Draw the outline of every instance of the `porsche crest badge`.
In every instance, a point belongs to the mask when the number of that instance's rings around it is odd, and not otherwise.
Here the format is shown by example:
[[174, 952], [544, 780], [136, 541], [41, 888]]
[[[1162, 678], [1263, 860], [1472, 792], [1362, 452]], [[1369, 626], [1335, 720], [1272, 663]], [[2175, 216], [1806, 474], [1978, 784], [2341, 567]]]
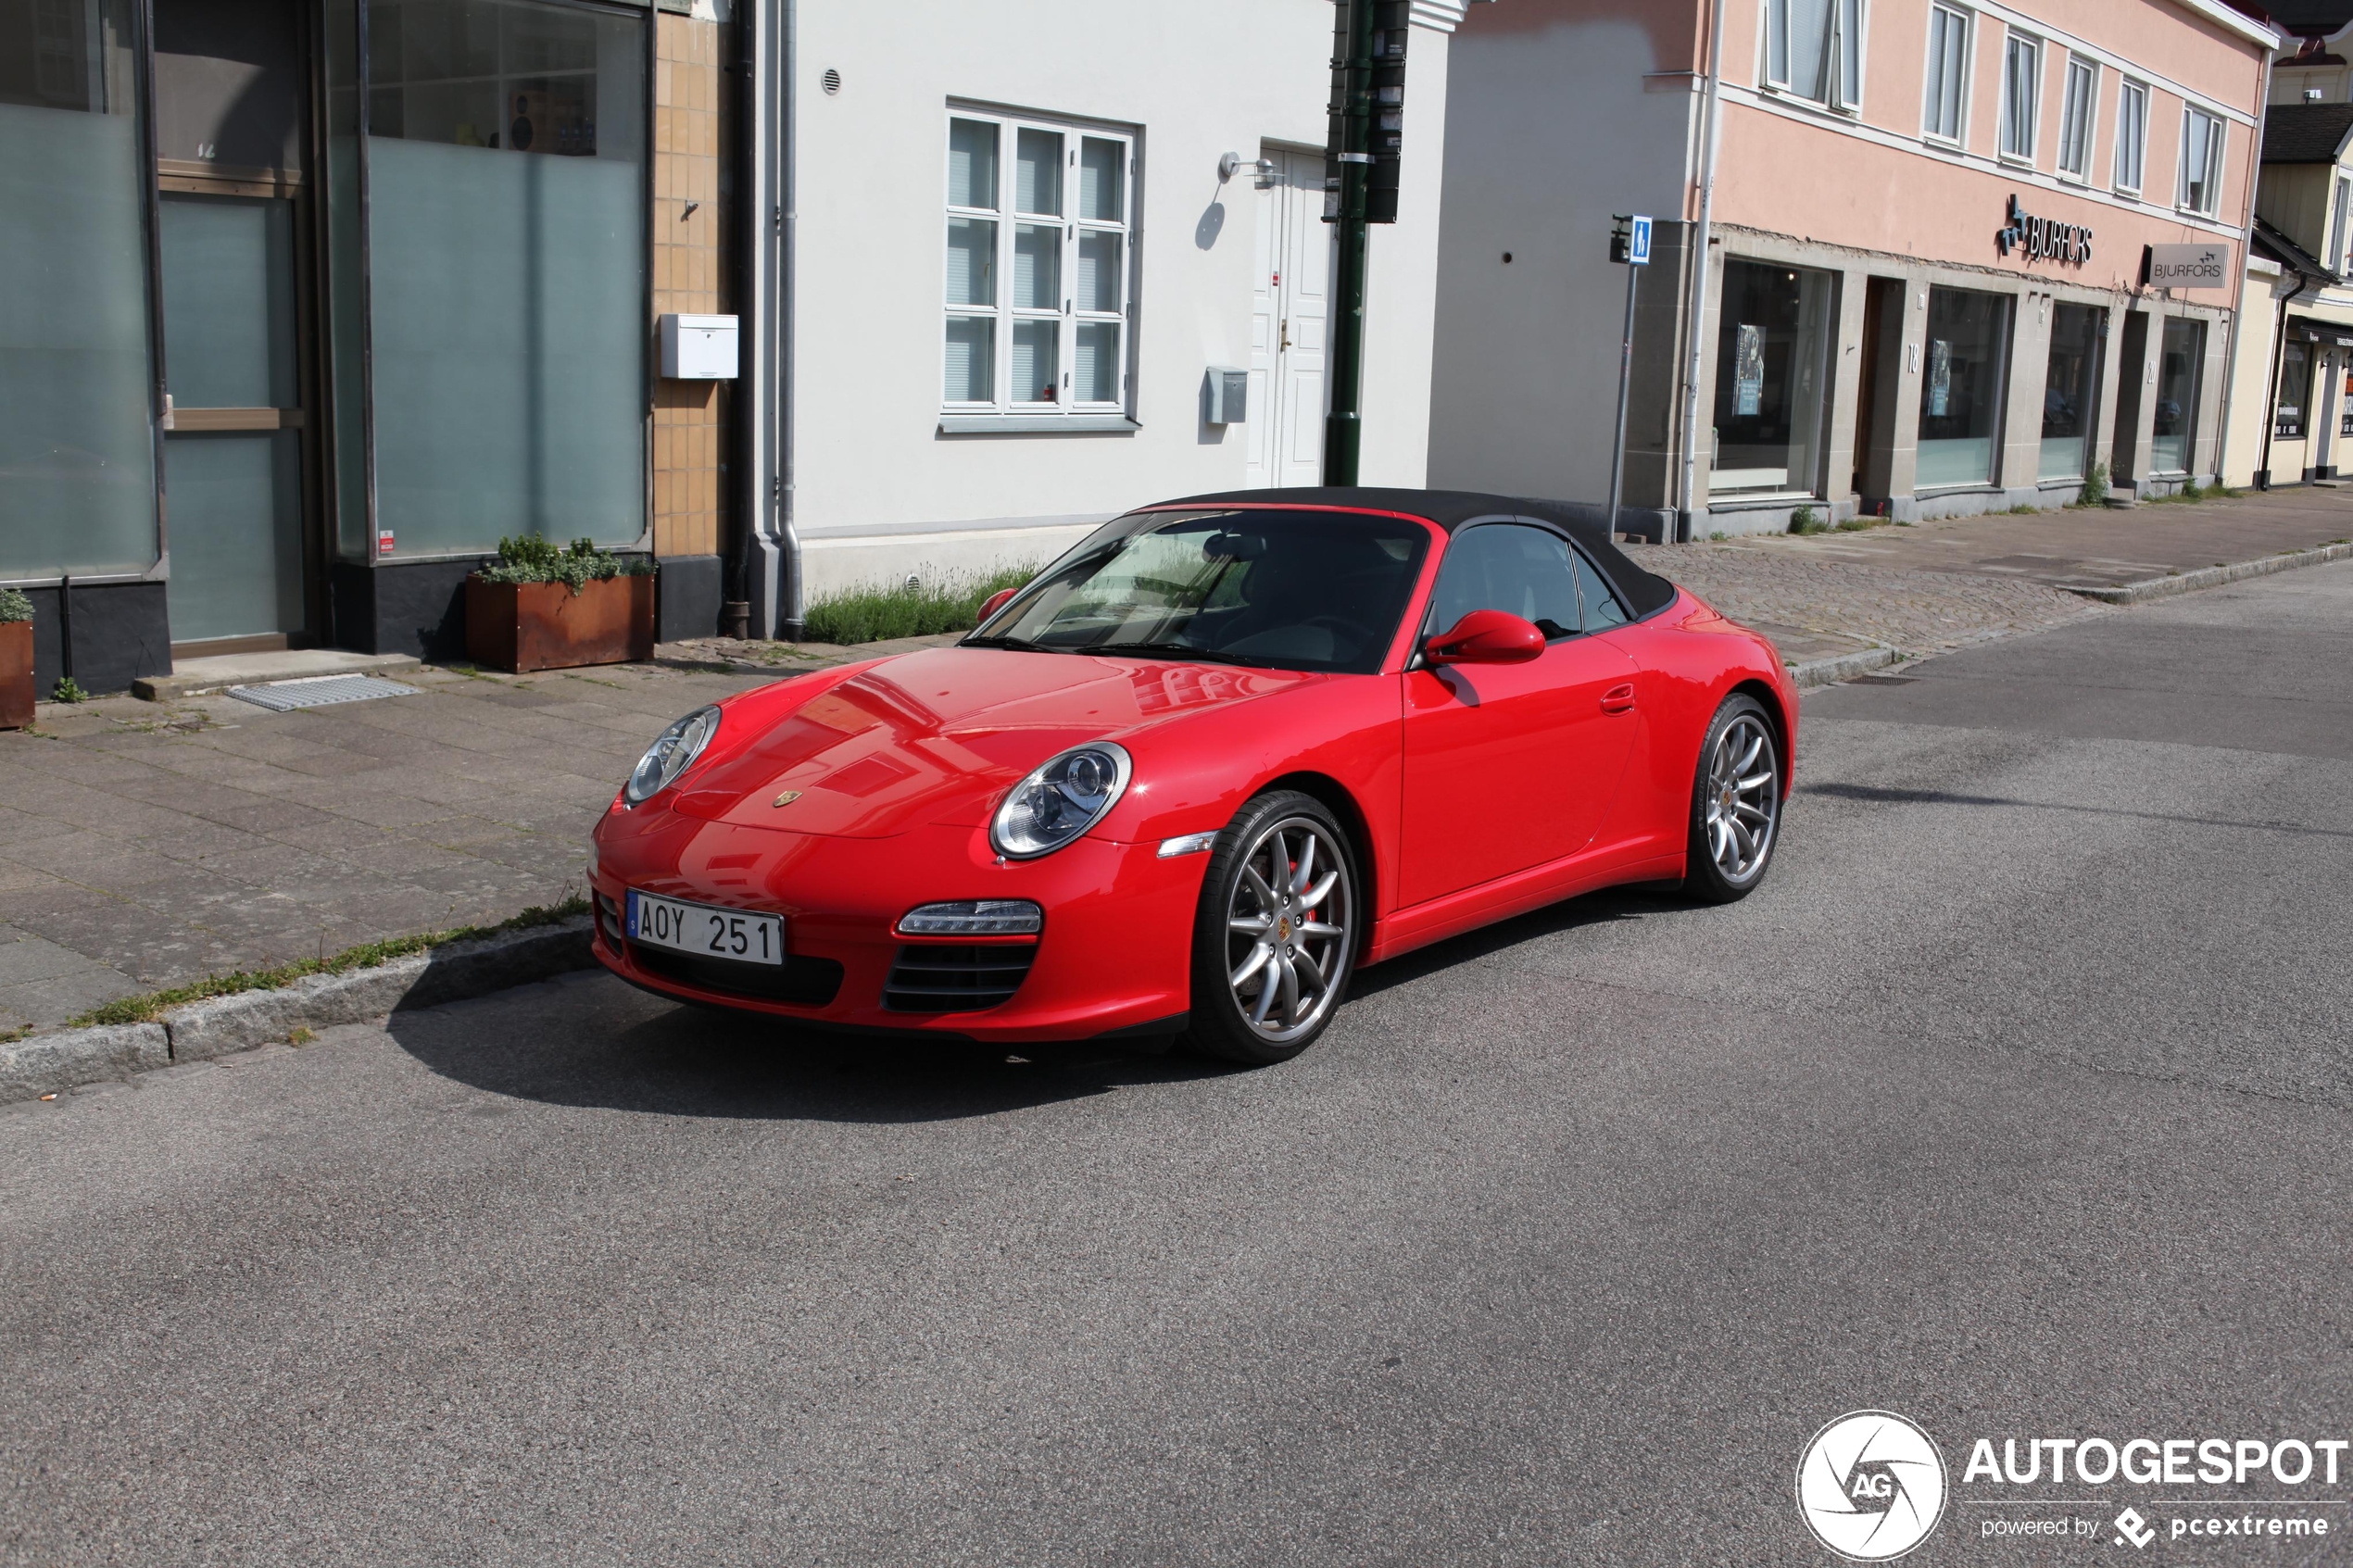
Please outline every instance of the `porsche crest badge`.
[[802, 792], [798, 790], [786, 790], [778, 795], [772, 803], [772, 808], [780, 809], [788, 805], [800, 797]]

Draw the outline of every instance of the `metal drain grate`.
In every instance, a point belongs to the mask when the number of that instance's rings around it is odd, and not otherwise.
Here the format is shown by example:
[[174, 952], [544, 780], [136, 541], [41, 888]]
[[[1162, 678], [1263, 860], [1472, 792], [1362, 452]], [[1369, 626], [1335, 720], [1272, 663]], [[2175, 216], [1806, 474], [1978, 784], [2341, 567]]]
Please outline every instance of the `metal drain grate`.
[[358, 674], [316, 677], [228, 688], [228, 696], [269, 709], [282, 711], [418, 694], [420, 689], [381, 677]]

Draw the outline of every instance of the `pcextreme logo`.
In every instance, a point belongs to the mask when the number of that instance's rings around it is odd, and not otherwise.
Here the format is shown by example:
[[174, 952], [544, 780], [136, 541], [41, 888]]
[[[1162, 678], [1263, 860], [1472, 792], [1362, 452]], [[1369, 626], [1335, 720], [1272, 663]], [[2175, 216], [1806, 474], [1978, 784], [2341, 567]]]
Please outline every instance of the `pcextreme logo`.
[[1796, 1499], [1802, 1515], [1817, 1538], [1831, 1551], [1855, 1562], [1879, 1562], [1902, 1557], [1931, 1534], [1943, 1513], [1948, 1485], [1944, 1461], [1935, 1444], [1917, 1424], [1892, 1412], [1867, 1409], [1841, 1416], [1818, 1430], [1803, 1450], [1796, 1475]]

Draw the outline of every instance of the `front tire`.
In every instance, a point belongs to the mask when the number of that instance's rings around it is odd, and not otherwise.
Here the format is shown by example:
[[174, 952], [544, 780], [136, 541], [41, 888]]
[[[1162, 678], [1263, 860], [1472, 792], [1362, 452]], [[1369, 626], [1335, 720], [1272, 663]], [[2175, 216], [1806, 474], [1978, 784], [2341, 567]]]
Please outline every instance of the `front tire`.
[[1712, 720], [1699, 755], [1692, 799], [1684, 890], [1692, 897], [1711, 903], [1729, 903], [1743, 897], [1763, 881], [1778, 841], [1783, 775], [1777, 729], [1764, 707], [1751, 696], [1736, 693], [1725, 700]]
[[1303, 1051], [1327, 1026], [1353, 976], [1362, 895], [1353, 847], [1333, 814], [1312, 796], [1275, 790], [1251, 800], [1216, 840], [1203, 881], [1193, 940], [1189, 1042], [1208, 1054], [1258, 1067], [1286, 1061]]

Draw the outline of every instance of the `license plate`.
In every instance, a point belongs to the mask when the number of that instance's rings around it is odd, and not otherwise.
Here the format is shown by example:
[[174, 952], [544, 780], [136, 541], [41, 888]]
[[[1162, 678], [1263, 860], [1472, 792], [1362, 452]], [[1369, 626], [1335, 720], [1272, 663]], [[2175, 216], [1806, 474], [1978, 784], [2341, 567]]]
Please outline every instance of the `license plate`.
[[703, 956], [760, 964], [781, 965], [786, 960], [784, 921], [778, 916], [698, 905], [631, 890], [627, 895], [626, 933], [633, 941]]

